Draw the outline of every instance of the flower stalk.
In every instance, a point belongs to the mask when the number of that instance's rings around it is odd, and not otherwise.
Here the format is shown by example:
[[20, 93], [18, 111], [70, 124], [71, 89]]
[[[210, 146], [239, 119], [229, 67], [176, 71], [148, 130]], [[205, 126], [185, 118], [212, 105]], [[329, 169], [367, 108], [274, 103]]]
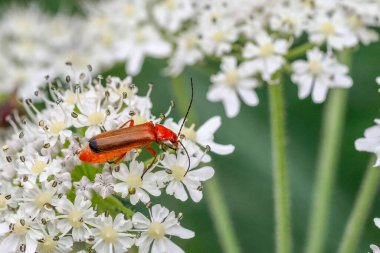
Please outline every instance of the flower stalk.
[[[329, 213], [329, 208], [331, 201], [333, 188], [335, 181], [337, 166], [340, 155], [342, 134], [344, 129], [344, 123], [348, 93], [347, 89], [338, 89], [334, 88], [331, 92], [325, 107], [322, 122], [322, 127], [321, 140], [317, 170], [316, 183], [314, 189], [313, 201], [311, 207], [311, 215], [309, 221], [309, 228], [306, 248], [306, 252], [311, 253], [315, 253], [324, 252], [324, 247], [326, 236], [326, 225], [328, 221]], [[349, 51], [345, 51], [340, 55], [341, 60], [347, 65], [350, 66], [351, 56]]]
[[374, 201], [380, 181], [380, 171], [379, 167], [373, 167], [376, 158], [373, 155], [370, 160], [364, 177], [362, 181], [358, 195], [348, 221], [339, 249], [338, 253], [351, 253], [356, 252], [359, 242], [360, 236], [361, 236], [370, 211]]
[[270, 121], [271, 119], [272, 150], [273, 169], [275, 202], [275, 213], [276, 235], [276, 252], [281, 253], [288, 253], [292, 251], [292, 237], [290, 217], [290, 198], [288, 176], [286, 158], [286, 146], [285, 123], [285, 112], [282, 86], [281, 82], [278, 84], [269, 85]]

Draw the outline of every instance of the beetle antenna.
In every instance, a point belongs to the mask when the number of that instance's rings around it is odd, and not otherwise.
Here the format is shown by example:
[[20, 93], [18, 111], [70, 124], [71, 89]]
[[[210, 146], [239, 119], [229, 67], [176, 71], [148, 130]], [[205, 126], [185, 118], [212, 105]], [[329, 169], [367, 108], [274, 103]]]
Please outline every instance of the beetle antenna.
[[184, 119], [177, 135], [178, 136], [179, 136], [184, 125], [189, 113], [190, 109], [192, 105], [194, 95], [193, 88], [193, 83], [192, 78], [190, 78], [191, 84], [191, 99], [186, 113]]
[[186, 175], [190, 169], [190, 158], [189, 154], [187, 150], [181, 141], [179, 141], [180, 144], [183, 148], [188, 158], [188, 167], [184, 176], [186, 176]]

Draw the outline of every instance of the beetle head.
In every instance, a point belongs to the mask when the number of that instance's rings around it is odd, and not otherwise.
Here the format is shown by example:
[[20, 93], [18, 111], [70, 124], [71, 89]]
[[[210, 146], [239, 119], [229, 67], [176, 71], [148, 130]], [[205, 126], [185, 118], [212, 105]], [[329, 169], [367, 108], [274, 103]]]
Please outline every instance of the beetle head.
[[164, 144], [168, 146], [172, 146], [175, 150], [178, 146], [178, 136], [172, 131], [164, 126], [160, 125], [161, 124], [156, 124], [155, 126], [156, 134], [156, 138], [158, 143], [160, 144]]

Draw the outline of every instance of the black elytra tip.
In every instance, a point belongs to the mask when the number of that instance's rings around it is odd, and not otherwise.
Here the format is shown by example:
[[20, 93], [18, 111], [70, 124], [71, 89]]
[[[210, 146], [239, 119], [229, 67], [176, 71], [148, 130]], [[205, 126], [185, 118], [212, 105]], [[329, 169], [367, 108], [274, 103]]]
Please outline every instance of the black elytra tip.
[[100, 151], [100, 149], [99, 148], [95, 137], [92, 137], [89, 141], [89, 146], [91, 150], [95, 153], [99, 153]]

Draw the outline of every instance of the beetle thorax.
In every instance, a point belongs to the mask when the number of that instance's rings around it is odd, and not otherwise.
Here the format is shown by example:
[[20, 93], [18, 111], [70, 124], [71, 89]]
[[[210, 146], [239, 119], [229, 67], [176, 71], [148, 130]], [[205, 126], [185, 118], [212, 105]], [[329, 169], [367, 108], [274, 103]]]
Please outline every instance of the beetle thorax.
[[162, 143], [166, 141], [169, 141], [174, 144], [177, 144], [178, 140], [177, 134], [176, 134], [172, 131], [164, 126], [157, 124], [155, 126], [156, 141], [159, 143]]

